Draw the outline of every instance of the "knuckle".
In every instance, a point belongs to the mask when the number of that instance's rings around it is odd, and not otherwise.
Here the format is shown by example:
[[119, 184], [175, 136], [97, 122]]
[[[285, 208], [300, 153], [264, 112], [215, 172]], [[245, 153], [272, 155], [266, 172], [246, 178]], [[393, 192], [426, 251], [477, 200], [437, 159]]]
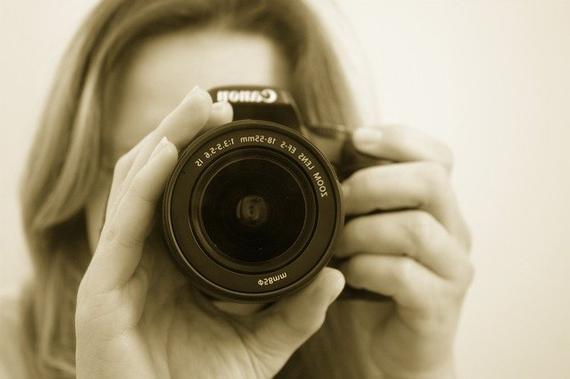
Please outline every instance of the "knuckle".
[[406, 236], [412, 247], [415, 250], [422, 248], [431, 243], [433, 236], [433, 232], [434, 220], [432, 216], [425, 212], [421, 211], [414, 211], [408, 222], [405, 225]]
[[442, 165], [436, 163], [430, 162], [423, 162], [420, 167], [420, 175], [423, 181], [431, 188], [440, 188], [448, 182], [448, 173]]
[[472, 262], [471, 261], [467, 261], [463, 268], [461, 276], [462, 280], [462, 284], [464, 288], [469, 288], [475, 279], [476, 271], [474, 266]]
[[413, 261], [406, 258], [402, 258], [399, 262], [396, 270], [394, 279], [398, 285], [398, 287], [402, 289], [407, 291], [411, 288], [411, 284], [414, 280], [413, 275], [414, 277], [414, 272]]
[[97, 254], [103, 253], [106, 251], [113, 251], [117, 249], [126, 250], [137, 248], [144, 244], [145, 240], [143, 237], [133, 236], [124, 226], [118, 225], [115, 221], [107, 227], [101, 235], [100, 241], [97, 247]]
[[446, 289], [442, 293], [440, 296], [450, 305], [455, 304], [460, 304], [465, 297], [466, 293], [466, 288], [462, 286], [456, 285], [448, 285]]
[[453, 304], [450, 304], [449, 300], [440, 294], [441, 295], [436, 296], [424, 305], [423, 312], [419, 312], [418, 322], [422, 325], [422, 329], [428, 336], [432, 333], [449, 329], [449, 327], [455, 323], [454, 319], [457, 312], [450, 312], [450, 309], [454, 309], [457, 307]]
[[112, 244], [116, 249], [125, 250], [131, 250], [139, 248], [144, 244], [144, 239], [135, 237], [130, 237], [123, 235], [120, 236], [114, 239]]
[[107, 220], [104, 225], [100, 237], [99, 242], [96, 249], [98, 251], [105, 249], [105, 247], [115, 239], [119, 232], [119, 229], [118, 225], [110, 220]]
[[471, 250], [473, 242], [473, 239], [472, 234], [470, 230], [467, 225], [464, 225], [462, 229], [461, 235], [461, 239], [464, 247], [468, 254]]
[[454, 164], [454, 155], [453, 151], [448, 145], [444, 144], [440, 144], [439, 151], [440, 149], [441, 162], [448, 172], [451, 172], [453, 168]]
[[143, 246], [146, 239], [146, 234], [140, 234], [134, 231], [127, 225], [121, 228], [117, 228], [116, 232], [107, 240], [105, 246], [104, 245], [105, 250], [114, 251], [129, 251], [140, 248]]
[[[425, 289], [421, 296], [417, 296], [421, 298], [420, 303], [426, 317], [426, 320], [430, 320], [439, 319], [438, 315], [445, 316], [449, 312], [449, 308], [447, 305], [449, 302], [449, 298], [445, 294], [445, 287], [444, 283], [438, 280], [428, 280], [421, 284]], [[429, 297], [425, 295], [429, 293]]]
[[447, 288], [447, 297], [451, 300], [456, 303], [461, 302], [465, 296], [466, 293], [473, 281], [475, 276], [475, 272], [474, 268], [472, 264], [468, 262], [461, 268], [457, 271], [457, 275], [455, 279], [448, 283]]
[[154, 204], [154, 199], [148, 192], [148, 184], [146, 179], [140, 172], [135, 175], [131, 184], [127, 191], [126, 196], [136, 201], [143, 202], [141, 203], [152, 205]]
[[438, 164], [431, 162], [421, 162], [416, 167], [419, 184], [417, 189], [418, 194], [421, 198], [419, 205], [422, 208], [431, 206], [434, 201], [442, 196], [443, 194], [448, 192], [448, 175], [444, 167]]

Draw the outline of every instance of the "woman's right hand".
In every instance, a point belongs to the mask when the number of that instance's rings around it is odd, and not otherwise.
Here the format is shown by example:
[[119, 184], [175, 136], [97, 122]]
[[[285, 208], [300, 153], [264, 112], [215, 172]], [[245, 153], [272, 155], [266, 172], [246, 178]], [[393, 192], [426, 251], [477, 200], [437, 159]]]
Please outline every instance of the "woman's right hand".
[[76, 369], [78, 378], [218, 378], [268, 378], [274, 376], [298, 347], [320, 328], [324, 320], [327, 308], [340, 292], [344, 284], [344, 278], [338, 271], [327, 268], [306, 288], [262, 311], [246, 316], [231, 315], [223, 312], [193, 290], [168, 261], [166, 249], [160, 239], [151, 237], [156, 207], [166, 182], [177, 161], [178, 149], [184, 147], [205, 126], [212, 127], [231, 121], [231, 107], [227, 104], [213, 104], [207, 92], [195, 88], [160, 124], [117, 163], [107, 207], [106, 219], [97, 247], [79, 288], [75, 321], [76, 335]]

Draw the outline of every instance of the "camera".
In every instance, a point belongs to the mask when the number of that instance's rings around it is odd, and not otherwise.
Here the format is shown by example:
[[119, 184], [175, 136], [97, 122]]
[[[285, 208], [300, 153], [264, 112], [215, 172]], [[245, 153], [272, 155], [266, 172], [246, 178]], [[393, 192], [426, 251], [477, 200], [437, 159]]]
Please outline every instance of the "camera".
[[[332, 250], [345, 222], [339, 178], [343, 178], [359, 167], [375, 164], [370, 158], [360, 157], [350, 147], [350, 137], [343, 144], [343, 157], [336, 167], [325, 156], [302, 132], [304, 125], [291, 93], [279, 88], [252, 86], [230, 86], [211, 89], [210, 94], [215, 101], [229, 101], [234, 108], [234, 121], [206, 131], [193, 140], [181, 153], [177, 164], [165, 188], [162, 205], [162, 220], [164, 236], [170, 252], [179, 267], [190, 279], [195, 287], [214, 298], [243, 302], [271, 302], [296, 291], [310, 283], [325, 265], [339, 263], [332, 259]], [[382, 296], [347, 287], [342, 296], [346, 298], [373, 298], [384, 300]], [[330, 132], [328, 138], [339, 138]]]

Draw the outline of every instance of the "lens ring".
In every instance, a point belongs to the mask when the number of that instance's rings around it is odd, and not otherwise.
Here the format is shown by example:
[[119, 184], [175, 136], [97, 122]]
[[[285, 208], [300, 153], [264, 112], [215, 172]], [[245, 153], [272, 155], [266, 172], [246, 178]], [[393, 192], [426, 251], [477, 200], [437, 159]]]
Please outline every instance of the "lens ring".
[[[244, 120], [230, 123], [207, 132], [197, 138], [183, 151], [164, 192], [162, 208], [164, 234], [170, 253], [195, 287], [217, 298], [248, 302], [273, 301], [282, 296], [296, 291], [309, 283], [328, 262], [332, 254], [332, 247], [341, 230], [344, 216], [339, 185], [331, 165], [321, 152], [311, 142], [285, 126], [272, 122], [253, 120]], [[189, 213], [191, 194], [195, 189], [198, 176], [211, 164], [220, 157], [236, 149], [247, 146], [267, 148], [286, 155], [302, 169], [309, 178], [317, 201], [317, 216], [313, 235], [302, 253], [281, 268], [261, 273], [251, 273], [237, 272], [215, 262], [198, 243]]]
[[[316, 215], [316, 200], [309, 181], [304, 172], [291, 161], [278, 152], [257, 147], [245, 147], [233, 151], [213, 162], [198, 178], [192, 194], [190, 213], [190, 218], [192, 226], [199, 244], [210, 256], [215, 261], [234, 271], [246, 273], [254, 273], [267, 272], [281, 268], [287, 264], [304, 250], [315, 229]], [[204, 199], [208, 194], [209, 184], [226, 167], [239, 161], [240, 157], [248, 159], [271, 159], [272, 163], [277, 164], [288, 171], [301, 191], [305, 218], [296, 237], [284, 252], [270, 259], [259, 262], [244, 262], [237, 259], [233, 259], [223, 252], [212, 239], [204, 222], [203, 210]]]

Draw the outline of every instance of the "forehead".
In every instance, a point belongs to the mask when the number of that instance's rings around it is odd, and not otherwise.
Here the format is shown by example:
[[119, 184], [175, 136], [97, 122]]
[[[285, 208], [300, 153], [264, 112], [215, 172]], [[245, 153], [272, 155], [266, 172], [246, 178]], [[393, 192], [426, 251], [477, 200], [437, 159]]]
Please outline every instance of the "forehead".
[[216, 86], [237, 84], [268, 85], [286, 88], [288, 81], [288, 69], [285, 57], [275, 43], [265, 36], [255, 34], [216, 29], [204, 29], [202, 30], [183, 30], [151, 38], [138, 45], [133, 50], [113, 79], [112, 91], [109, 95], [106, 108], [106, 128], [112, 156], [116, 159], [132, 147], [155, 127], [178, 104], [188, 91], [197, 85], [205, 89]]

